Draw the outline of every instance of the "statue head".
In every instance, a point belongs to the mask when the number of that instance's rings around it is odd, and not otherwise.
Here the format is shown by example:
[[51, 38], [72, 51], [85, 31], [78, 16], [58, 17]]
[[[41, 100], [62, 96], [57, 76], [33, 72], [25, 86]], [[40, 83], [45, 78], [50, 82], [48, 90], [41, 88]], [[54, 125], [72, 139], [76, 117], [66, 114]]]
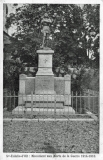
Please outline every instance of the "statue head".
[[44, 16], [44, 18], [48, 18], [49, 17], [47, 13], [45, 13]]

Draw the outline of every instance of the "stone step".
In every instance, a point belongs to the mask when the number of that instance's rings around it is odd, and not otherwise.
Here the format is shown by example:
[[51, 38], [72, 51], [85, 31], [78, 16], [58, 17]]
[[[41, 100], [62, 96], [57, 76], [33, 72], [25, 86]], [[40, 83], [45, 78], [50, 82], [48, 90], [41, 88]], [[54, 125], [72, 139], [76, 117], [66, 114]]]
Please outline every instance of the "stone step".
[[[44, 115], [49, 115], [47, 114], [51, 115], [54, 115], [56, 113], [57, 115], [61, 115], [65, 114], [63, 115], [75, 114], [75, 111], [72, 107], [68, 106], [64, 106], [62, 109], [56, 108], [57, 109], [53, 108], [55, 109], [51, 108], [53, 109], [49, 108], [33, 108], [33, 113], [32, 114], [34, 115], [38, 114], [37, 115], [39, 114]], [[13, 108], [12, 114], [17, 114], [15, 115], [19, 114], [17, 115], [21, 114], [25, 114], [23, 113], [27, 114], [31, 114], [31, 111], [32, 113], [31, 108], [27, 108], [24, 106], [17, 106], [14, 110]]]
[[[23, 96], [23, 100], [29, 102], [27, 101], [31, 101], [31, 99], [34, 103], [34, 101], [37, 102], [56, 102], [54, 101], [59, 102], [64, 102], [64, 95], [36, 95], [30, 96], [32, 95], [26, 95], [28, 96]], [[69, 97], [68, 96], [68, 98], [69, 98]]]
[[[47, 102], [36, 102], [36, 104], [33, 100], [33, 108], [63, 108], [63, 102], [58, 102], [60, 103], [56, 102], [57, 103], [51, 102], [53, 103]], [[28, 106], [30, 109], [32, 105], [30, 101], [29, 103], [28, 100], [25, 104], [26, 109]]]

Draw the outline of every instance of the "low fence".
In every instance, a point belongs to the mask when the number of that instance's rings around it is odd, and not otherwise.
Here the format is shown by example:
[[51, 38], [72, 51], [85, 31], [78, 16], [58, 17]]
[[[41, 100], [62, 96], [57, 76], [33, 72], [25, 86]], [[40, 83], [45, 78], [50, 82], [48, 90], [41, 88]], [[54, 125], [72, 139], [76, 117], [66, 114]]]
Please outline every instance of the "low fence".
[[96, 106], [99, 106], [99, 92], [91, 90], [87, 89], [89, 90], [84, 90], [84, 94], [86, 97], [84, 101], [85, 106], [89, 106], [85, 108], [88, 108], [86, 109], [93, 113], [95, 114], [99, 112], [99, 107]]
[[99, 112], [99, 92], [94, 91], [90, 90], [85, 90], [81, 93], [82, 92], [78, 93], [78, 92], [73, 93], [72, 91], [72, 97], [71, 95], [72, 103], [72, 107], [76, 109], [75, 110], [79, 113], [86, 113], [86, 111], [89, 111], [94, 114], [98, 114]]
[[[96, 115], [98, 115], [99, 111], [99, 96], [98, 92], [96, 93], [89, 90], [82, 92], [72, 92], [71, 95], [59, 95], [60, 102], [62, 102], [63, 96], [67, 98], [69, 102], [70, 98], [71, 100], [71, 105], [66, 105], [65, 107], [65, 104], [59, 103], [59, 99], [58, 101], [56, 95], [47, 95], [47, 99], [45, 102], [45, 95], [42, 95], [42, 101], [40, 96], [39, 94], [38, 96], [32, 93], [30, 94], [32, 95], [25, 95], [26, 99], [25, 98], [25, 103], [23, 102], [20, 106], [20, 104], [18, 104], [18, 100], [21, 96], [21, 98], [24, 102], [24, 100], [24, 95], [16, 94], [18, 93], [12, 92], [4, 93], [3, 100], [4, 115], [9, 115], [4, 113], [7, 111], [9, 113], [19, 115], [27, 115], [29, 112], [29, 115], [34, 116], [34, 117], [38, 115], [46, 116], [47, 117], [51, 115], [56, 117], [60, 115], [60, 116], [64, 115], [67, 117], [71, 115], [87, 115], [87, 111], [88, 111]], [[39, 96], [39, 102], [36, 98]], [[29, 98], [29, 104], [28, 101], [28, 96]], [[50, 99], [51, 96], [51, 101]], [[53, 97], [53, 101], [52, 99]]]

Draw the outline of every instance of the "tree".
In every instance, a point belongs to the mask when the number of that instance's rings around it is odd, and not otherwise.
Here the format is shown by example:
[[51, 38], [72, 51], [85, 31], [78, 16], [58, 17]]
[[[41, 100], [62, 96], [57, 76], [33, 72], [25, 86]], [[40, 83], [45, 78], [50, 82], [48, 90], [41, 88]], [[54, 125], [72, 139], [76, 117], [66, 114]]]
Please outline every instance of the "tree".
[[[37, 67], [37, 58], [36, 51], [39, 47], [42, 42], [41, 25], [41, 19], [42, 15], [47, 11], [50, 17], [53, 21], [51, 28], [51, 34], [52, 40], [49, 40], [49, 44], [51, 48], [55, 50], [54, 59], [54, 65], [59, 66], [57, 67], [63, 66], [67, 66], [69, 62], [67, 62], [71, 59], [79, 58], [80, 56], [77, 50], [81, 50], [82, 53], [82, 48], [79, 47], [79, 38], [81, 35], [81, 31], [83, 23], [82, 12], [82, 10], [79, 6], [75, 5], [70, 5], [64, 4], [66, 5], [56, 4], [52, 4], [48, 5], [44, 4], [29, 4], [21, 7], [16, 10], [16, 14], [11, 14], [9, 18], [8, 19], [9, 25], [13, 23], [17, 24], [17, 31], [13, 36], [20, 40], [19, 46], [20, 50], [18, 51], [18, 55], [24, 64], [25, 63], [29, 63], [28, 60], [29, 58], [32, 66], [33, 63], [35, 63]], [[87, 58], [86, 53], [84, 52], [85, 54], [81, 55]]]
[[82, 38], [83, 43], [83, 47], [87, 49], [88, 51], [88, 57], [90, 52], [90, 50], [93, 58], [93, 63], [94, 61], [93, 67], [97, 67], [98, 69], [99, 65], [99, 17], [100, 19], [99, 15], [100, 5], [96, 4], [98, 5], [85, 4], [87, 5], [84, 5], [83, 9], [84, 21], [84, 30], [85, 28], [84, 34]]

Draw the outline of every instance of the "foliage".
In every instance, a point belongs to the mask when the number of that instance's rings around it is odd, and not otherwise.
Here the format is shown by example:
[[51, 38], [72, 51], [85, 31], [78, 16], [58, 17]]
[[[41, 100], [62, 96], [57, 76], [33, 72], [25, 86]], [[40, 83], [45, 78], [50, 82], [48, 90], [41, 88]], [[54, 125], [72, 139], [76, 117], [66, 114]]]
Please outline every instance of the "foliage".
[[[93, 67], [94, 67], [98, 68], [99, 66], [99, 33], [100, 17], [99, 13], [100, 7], [99, 3], [98, 5], [85, 4], [87, 5], [84, 5], [83, 9], [84, 21], [84, 30], [85, 28], [84, 34], [82, 38], [83, 38], [83, 42], [84, 46], [83, 47], [88, 49], [88, 52], [92, 51], [90, 52], [92, 52], [92, 56], [94, 60]], [[86, 40], [86, 44], [85, 42]], [[87, 37], [89, 38], [86, 38]], [[88, 55], [89, 57], [89, 54]]]
[[99, 91], [99, 73], [97, 69], [88, 69], [88, 70], [84, 68], [83, 68], [77, 73], [75, 78], [74, 79], [72, 75], [72, 91], [76, 92], [75, 91], [81, 92], [80, 91], [82, 92], [84, 89], [89, 89], [97, 91]]
[[13, 90], [18, 91], [19, 83], [19, 74], [22, 73], [24, 68], [23, 68], [22, 64], [21, 64], [16, 60], [14, 61], [5, 61], [3, 67], [4, 67], [3, 70], [3, 77], [4, 81], [3, 82], [3, 86], [4, 88], [8, 88], [9, 90]]

